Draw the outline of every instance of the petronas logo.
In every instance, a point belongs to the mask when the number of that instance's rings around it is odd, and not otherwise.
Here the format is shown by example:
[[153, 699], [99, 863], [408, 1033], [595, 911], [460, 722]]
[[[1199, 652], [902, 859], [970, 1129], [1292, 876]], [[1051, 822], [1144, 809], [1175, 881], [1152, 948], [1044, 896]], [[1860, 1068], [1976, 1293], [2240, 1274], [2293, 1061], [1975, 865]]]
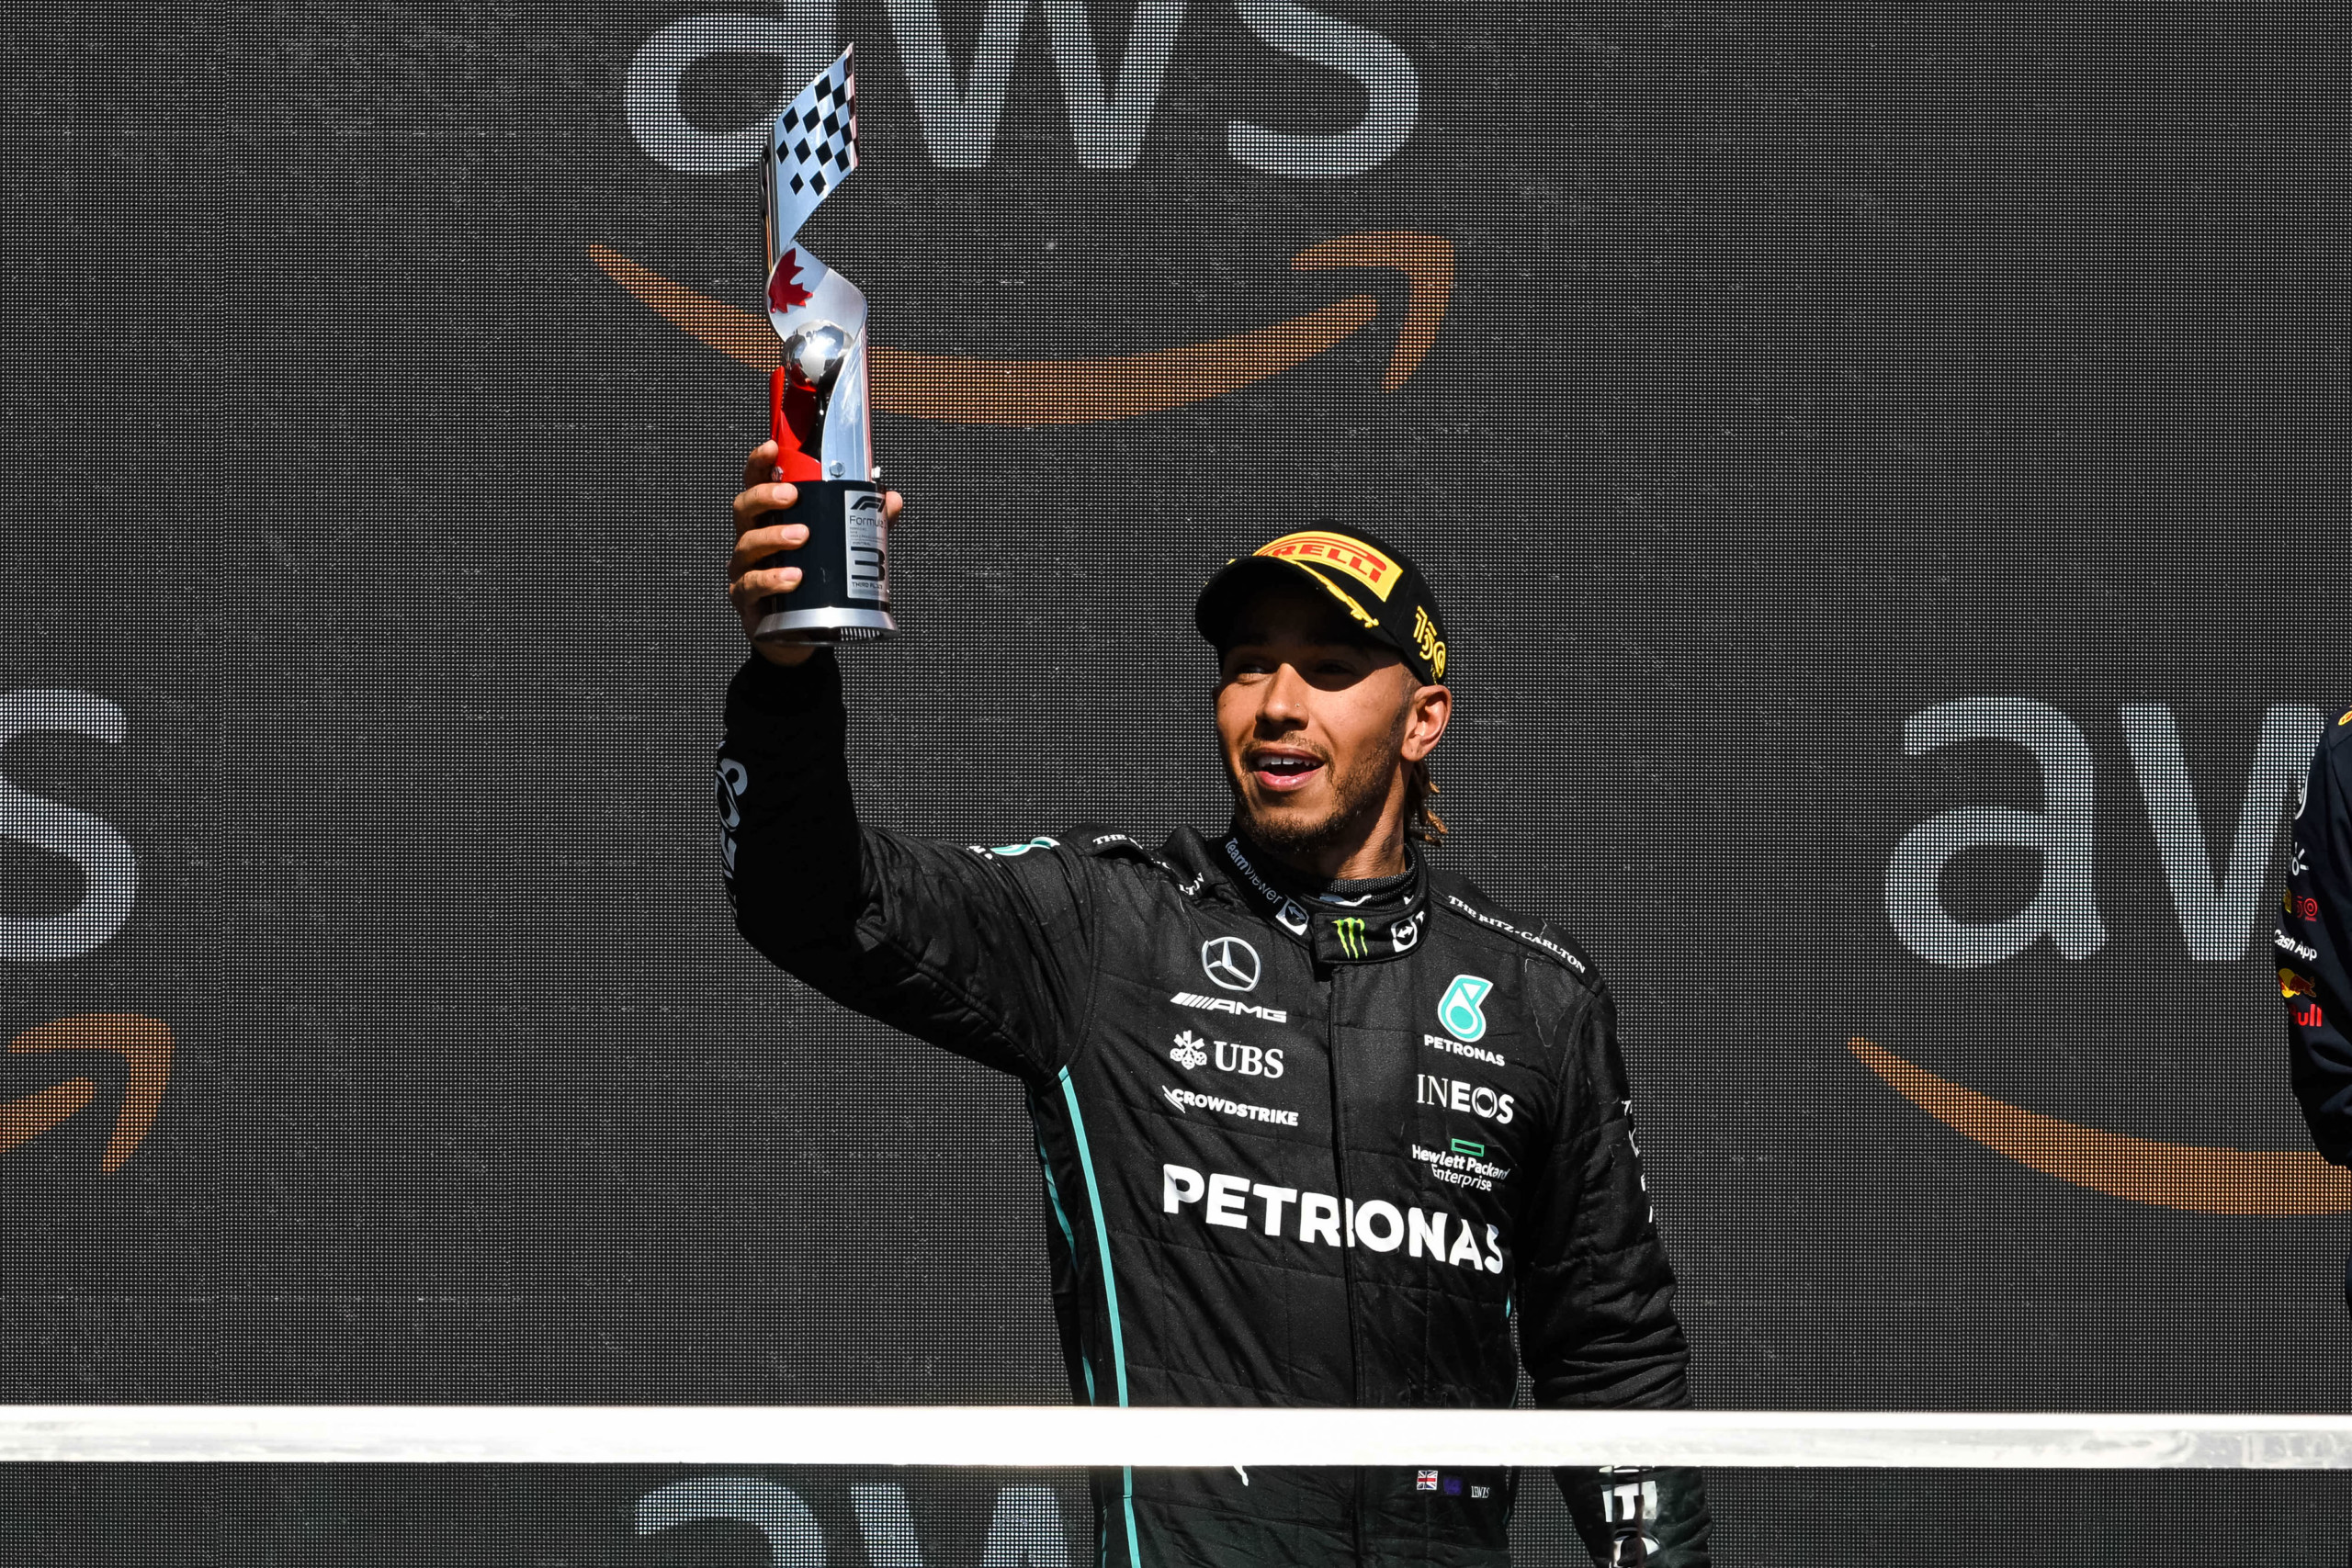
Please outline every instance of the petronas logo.
[[1333, 928], [1344, 953], [1350, 957], [1362, 958], [1368, 955], [1368, 947], [1365, 941], [1365, 922], [1360, 918], [1340, 918], [1333, 921]]
[[1468, 975], [1457, 976], [1439, 1004], [1439, 1016], [1442, 1023], [1457, 1041], [1473, 1043], [1487, 1032], [1487, 1023], [1480, 1005], [1494, 987], [1489, 979]]

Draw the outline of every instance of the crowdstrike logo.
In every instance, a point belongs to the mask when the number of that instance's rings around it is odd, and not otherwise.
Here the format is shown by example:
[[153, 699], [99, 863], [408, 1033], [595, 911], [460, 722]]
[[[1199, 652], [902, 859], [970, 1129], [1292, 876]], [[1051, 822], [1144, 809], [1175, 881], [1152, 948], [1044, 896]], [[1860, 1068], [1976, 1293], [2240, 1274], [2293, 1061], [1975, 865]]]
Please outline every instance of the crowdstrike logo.
[[1165, 1099], [1180, 1115], [1191, 1109], [1199, 1109], [1242, 1120], [1295, 1128], [1299, 1122], [1298, 1112], [1233, 1100], [1190, 1090], [1163, 1086], [1160, 1091]]
[[1405, 1250], [1408, 1257], [1500, 1275], [1506, 1267], [1498, 1225], [1483, 1225], [1483, 1249], [1476, 1226], [1447, 1212], [1410, 1207], [1403, 1210], [1385, 1200], [1356, 1201], [1229, 1174], [1204, 1172], [1172, 1163], [1163, 1163], [1163, 1213], [1173, 1216], [1193, 1209], [1206, 1225], [1245, 1231], [1251, 1228], [1250, 1202], [1257, 1202], [1260, 1235], [1330, 1247], [1359, 1247], [1382, 1254]]
[[1202, 965], [1208, 978], [1224, 989], [1245, 992], [1255, 989], [1261, 975], [1260, 955], [1247, 940], [1225, 935], [1204, 942], [1200, 954]]

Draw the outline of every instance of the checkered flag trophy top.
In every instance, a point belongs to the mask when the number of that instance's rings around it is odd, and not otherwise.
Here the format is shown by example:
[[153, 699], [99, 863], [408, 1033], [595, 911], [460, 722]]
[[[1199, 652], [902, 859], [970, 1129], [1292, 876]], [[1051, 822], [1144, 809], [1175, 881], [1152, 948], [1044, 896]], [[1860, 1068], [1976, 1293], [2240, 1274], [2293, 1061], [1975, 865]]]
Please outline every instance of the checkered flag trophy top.
[[770, 376], [770, 424], [778, 447], [778, 475], [799, 491], [789, 519], [809, 526], [809, 540], [788, 559], [805, 573], [799, 588], [766, 601], [753, 636], [763, 642], [830, 643], [886, 637], [896, 630], [888, 607], [887, 526], [871, 452], [865, 295], [797, 242], [798, 231], [811, 214], [858, 166], [852, 51], [846, 50], [778, 112], [762, 146], [770, 319], [782, 343], [781, 365]]

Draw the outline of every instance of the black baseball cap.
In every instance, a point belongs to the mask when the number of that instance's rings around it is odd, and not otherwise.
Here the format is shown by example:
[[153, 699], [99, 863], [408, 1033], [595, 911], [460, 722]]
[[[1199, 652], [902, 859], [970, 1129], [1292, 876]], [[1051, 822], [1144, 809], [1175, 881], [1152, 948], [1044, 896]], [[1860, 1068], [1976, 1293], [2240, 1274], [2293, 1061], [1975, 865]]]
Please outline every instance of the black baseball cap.
[[1405, 554], [1363, 529], [1326, 523], [1274, 539], [1250, 555], [1230, 561], [1209, 580], [1195, 603], [1195, 625], [1214, 647], [1226, 648], [1233, 621], [1250, 597], [1271, 581], [1309, 581], [1339, 601], [1365, 637], [1395, 649], [1423, 684], [1442, 683], [1450, 665], [1442, 617], [1424, 577]]

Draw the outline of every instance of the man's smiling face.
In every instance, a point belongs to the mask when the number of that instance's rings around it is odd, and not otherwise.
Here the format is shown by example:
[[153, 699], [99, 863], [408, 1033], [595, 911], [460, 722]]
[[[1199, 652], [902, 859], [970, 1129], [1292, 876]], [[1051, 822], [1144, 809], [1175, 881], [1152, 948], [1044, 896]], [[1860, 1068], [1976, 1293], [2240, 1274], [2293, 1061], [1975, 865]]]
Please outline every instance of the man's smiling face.
[[1425, 755], [1444, 726], [1442, 712], [1430, 726], [1424, 694], [1443, 689], [1420, 687], [1395, 650], [1362, 636], [1340, 604], [1311, 583], [1270, 584], [1236, 615], [1221, 655], [1216, 721], [1239, 824], [1251, 838], [1302, 868], [1337, 875], [1336, 861], [1375, 836], [1386, 813], [1403, 814], [1408, 755]]

